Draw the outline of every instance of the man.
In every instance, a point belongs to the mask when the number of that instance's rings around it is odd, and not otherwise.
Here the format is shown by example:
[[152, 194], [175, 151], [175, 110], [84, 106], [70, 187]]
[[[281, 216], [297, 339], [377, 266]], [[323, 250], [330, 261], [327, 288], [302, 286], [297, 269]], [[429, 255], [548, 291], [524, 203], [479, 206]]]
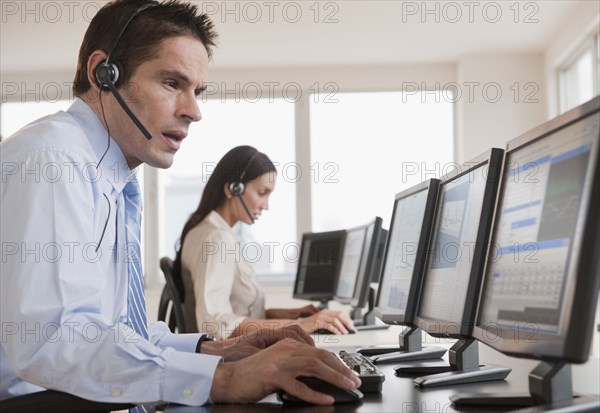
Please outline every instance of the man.
[[213, 343], [200, 334], [172, 335], [164, 323], [146, 326], [139, 262], [139, 189], [133, 170], [142, 163], [162, 168], [170, 167], [191, 123], [202, 119], [196, 98], [204, 88], [211, 51], [216, 36], [211, 22], [192, 5], [171, 1], [164, 3], [137, 0], [111, 2], [99, 11], [90, 24], [81, 47], [74, 87], [76, 100], [68, 110], [34, 122], [2, 143], [1, 232], [3, 251], [0, 297], [2, 330], [0, 399], [51, 388], [96, 401], [154, 404], [161, 401], [197, 405], [213, 402], [254, 402], [280, 388], [312, 403], [331, 404], [332, 397], [313, 391], [296, 379], [300, 376], [315, 376], [346, 389], [356, 388], [361, 382], [328, 352], [314, 348], [311, 339], [298, 329], [290, 328], [280, 331], [261, 332], [235, 340]]

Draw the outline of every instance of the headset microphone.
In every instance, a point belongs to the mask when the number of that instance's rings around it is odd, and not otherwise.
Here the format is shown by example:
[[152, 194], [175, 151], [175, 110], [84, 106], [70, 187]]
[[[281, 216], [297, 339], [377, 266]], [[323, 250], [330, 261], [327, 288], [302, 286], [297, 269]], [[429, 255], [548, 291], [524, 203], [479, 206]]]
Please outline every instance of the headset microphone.
[[155, 4], [150, 3], [139, 7], [131, 16], [123, 26], [115, 40], [106, 60], [102, 62], [96, 67], [95, 72], [96, 80], [101, 89], [110, 91], [124, 111], [148, 140], [152, 139], [152, 135], [149, 132], [131, 110], [123, 99], [116, 86], [121, 75], [118, 63], [111, 60], [114, 53], [123, 34], [130, 23], [139, 13], [149, 8], [155, 7]]
[[247, 163], [243, 169], [238, 180], [230, 183], [229, 187], [230, 191], [234, 196], [238, 197], [244, 209], [253, 224], [255, 222], [255, 218], [253, 217], [242, 196], [245, 191], [245, 185], [243, 181], [249, 167], [260, 152], [257, 150], [249, 159]]
[[[113, 82], [109, 81], [105, 82], [106, 88], [110, 90], [119, 104], [134, 123], [140, 130], [148, 140], [152, 139], [152, 136], [149, 131], [145, 128], [141, 122], [135, 115], [128, 106], [115, 86]], [[104, 80], [101, 78], [103, 72], [105, 71], [98, 68], [96, 72], [97, 79], [100, 81]]]
[[242, 196], [238, 196], [238, 197], [241, 202], [243, 207], [251, 221], [253, 224], [255, 221], [255, 219], [250, 212]]

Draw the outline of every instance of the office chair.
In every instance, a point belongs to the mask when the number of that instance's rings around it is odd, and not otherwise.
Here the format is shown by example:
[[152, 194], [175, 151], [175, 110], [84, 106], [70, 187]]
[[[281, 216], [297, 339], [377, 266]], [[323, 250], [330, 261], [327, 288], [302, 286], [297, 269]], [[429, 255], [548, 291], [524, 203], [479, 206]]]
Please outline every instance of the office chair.
[[71, 394], [50, 390], [48, 390], [10, 398], [0, 402], [0, 412], [5, 413], [44, 413], [48, 412], [75, 413], [106, 413], [121, 410], [126, 410], [134, 406], [132, 404], [122, 403], [110, 403], [96, 402], [80, 398]]
[[173, 271], [174, 263], [172, 259], [168, 257], [162, 257], [160, 260], [160, 267], [165, 277], [166, 283], [160, 298], [158, 316], [158, 321], [166, 321], [172, 332], [186, 333], [186, 320], [182, 301], [173, 276]]

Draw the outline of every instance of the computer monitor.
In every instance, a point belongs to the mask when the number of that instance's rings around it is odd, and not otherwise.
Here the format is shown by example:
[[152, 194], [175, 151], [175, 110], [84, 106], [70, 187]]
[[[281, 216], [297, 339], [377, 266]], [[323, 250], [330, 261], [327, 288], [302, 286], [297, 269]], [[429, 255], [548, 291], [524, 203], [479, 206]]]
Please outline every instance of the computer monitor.
[[356, 286], [354, 294], [350, 304], [355, 308], [361, 308], [366, 305], [370, 290], [370, 285], [379, 282], [388, 232], [382, 226], [382, 219], [376, 216], [375, 220], [368, 224], [364, 248]]
[[415, 384], [422, 387], [447, 384], [500, 379], [506, 377], [511, 369], [479, 367], [477, 342], [472, 338], [472, 331], [491, 227], [504, 150], [493, 148], [441, 178], [434, 223], [423, 280], [422, 291], [417, 313], [417, 325], [432, 336], [455, 338], [459, 340], [450, 350], [450, 365], [438, 368], [412, 370], [399, 368], [396, 373], [431, 373], [445, 370], [449, 372], [431, 376], [419, 377], [414, 380]]
[[[477, 339], [508, 355], [543, 360], [530, 375], [530, 396], [521, 399], [529, 404], [554, 404], [559, 410], [574, 407], [582, 401], [572, 397], [570, 363], [582, 363], [587, 360], [593, 333], [600, 278], [600, 220], [597, 215], [600, 208], [600, 96], [554, 119], [507, 143], [504, 171], [496, 213], [490, 255], [486, 268], [474, 333]], [[478, 400], [482, 402], [518, 404], [517, 399], [489, 398]], [[455, 402], [465, 401], [456, 396]]]
[[335, 296], [335, 300], [343, 304], [349, 304], [353, 298], [358, 276], [366, 240], [367, 226], [362, 226], [347, 230], [343, 255], [341, 263], [340, 270]]
[[399, 346], [391, 347], [374, 346], [358, 350], [364, 355], [369, 355], [374, 363], [381, 363], [428, 359], [442, 357], [447, 351], [442, 348], [430, 347], [422, 348], [422, 333], [415, 323], [415, 315], [419, 300], [425, 261], [439, 187], [439, 180], [431, 179], [397, 194], [395, 198], [389, 234], [374, 312], [377, 317], [387, 324], [399, 324], [408, 327], [399, 335]]
[[321, 306], [325, 306], [328, 301], [333, 299], [341, 265], [346, 235], [346, 230], [303, 234], [299, 260], [293, 296], [295, 298], [321, 301]]
[[379, 216], [367, 224], [346, 230], [346, 238], [340, 273], [336, 290], [335, 300], [343, 304], [350, 304], [352, 308], [351, 317], [356, 323], [364, 324], [362, 309], [366, 304], [371, 282], [378, 282], [381, 268], [387, 233], [382, 227], [382, 220]]
[[427, 249], [435, 208], [439, 185], [439, 179], [430, 179], [396, 195], [394, 205], [382, 272], [375, 310], [378, 317], [386, 323], [391, 324], [414, 325], [415, 315], [420, 296], [420, 292]]

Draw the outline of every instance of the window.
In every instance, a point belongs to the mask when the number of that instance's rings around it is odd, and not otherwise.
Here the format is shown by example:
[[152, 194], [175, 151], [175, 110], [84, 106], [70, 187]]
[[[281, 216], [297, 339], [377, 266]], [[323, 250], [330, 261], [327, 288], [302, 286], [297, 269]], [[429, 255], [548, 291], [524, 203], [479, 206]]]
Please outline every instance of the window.
[[566, 62], [561, 68], [559, 76], [560, 80], [560, 97], [561, 113], [564, 112], [589, 100], [599, 93], [598, 87], [600, 74], [598, 34], [592, 38], [587, 40]]
[[44, 101], [36, 102], [14, 102], [2, 103], [0, 116], [2, 120], [1, 125], [1, 132], [2, 139], [6, 138], [18, 131], [22, 127], [35, 120], [47, 115], [52, 114], [58, 111], [68, 109], [72, 102], [65, 100], [54, 102], [48, 102]]
[[453, 99], [449, 90], [410, 95], [402, 92], [344, 93], [336, 95], [337, 102], [318, 101], [315, 96], [310, 105], [310, 116], [313, 231], [323, 231], [347, 228], [363, 224], [380, 215], [389, 226], [395, 194], [429, 178], [437, 177], [453, 169]]
[[[245, 100], [209, 100], [200, 103], [203, 119], [190, 127], [189, 135], [176, 155], [173, 166], [166, 170], [146, 170], [151, 180], [145, 195], [145, 226], [150, 225], [149, 239], [142, 238], [150, 254], [144, 262], [144, 269], [151, 284], [159, 283], [162, 277], [158, 270], [156, 255], [174, 257], [175, 246], [185, 222], [198, 205], [203, 188], [216, 163], [230, 148], [247, 143], [267, 154], [277, 166], [278, 174], [275, 191], [270, 198], [270, 209], [252, 226], [241, 225], [237, 228], [244, 242], [242, 250], [259, 275], [292, 275], [296, 272], [298, 254], [296, 208], [310, 208], [312, 212], [312, 231], [346, 228], [366, 223], [377, 215], [389, 221], [395, 193], [431, 177], [447, 172], [453, 165], [453, 105], [446, 92], [407, 95], [400, 92], [336, 93], [337, 103], [316, 102], [313, 95], [310, 105], [311, 142], [295, 142], [295, 103], [283, 99]], [[62, 101], [54, 103], [8, 103], [2, 105], [2, 136], [7, 137], [26, 124], [44, 115], [67, 109], [71, 102]], [[311, 179], [312, 205], [296, 197], [298, 179]], [[310, 145], [311, 165], [298, 165], [296, 158], [296, 145]], [[143, 187], [144, 170], [139, 170], [138, 178]], [[157, 231], [151, 228], [157, 222]]]
[[162, 233], [161, 237], [160, 254], [174, 257], [175, 246], [179, 238], [184, 224], [198, 205], [202, 191], [212, 170], [223, 155], [232, 148], [239, 145], [250, 145], [267, 154], [277, 167], [278, 175], [275, 190], [269, 200], [269, 211], [262, 214], [260, 220], [251, 227], [241, 223], [237, 229], [243, 240], [242, 252], [255, 269], [258, 274], [275, 274], [296, 272], [296, 197], [293, 172], [295, 164], [294, 123], [294, 104], [281, 99], [266, 99], [258, 101], [214, 99], [200, 102], [203, 118], [201, 122], [191, 125], [189, 134], [170, 169], [159, 171], [159, 204]]

